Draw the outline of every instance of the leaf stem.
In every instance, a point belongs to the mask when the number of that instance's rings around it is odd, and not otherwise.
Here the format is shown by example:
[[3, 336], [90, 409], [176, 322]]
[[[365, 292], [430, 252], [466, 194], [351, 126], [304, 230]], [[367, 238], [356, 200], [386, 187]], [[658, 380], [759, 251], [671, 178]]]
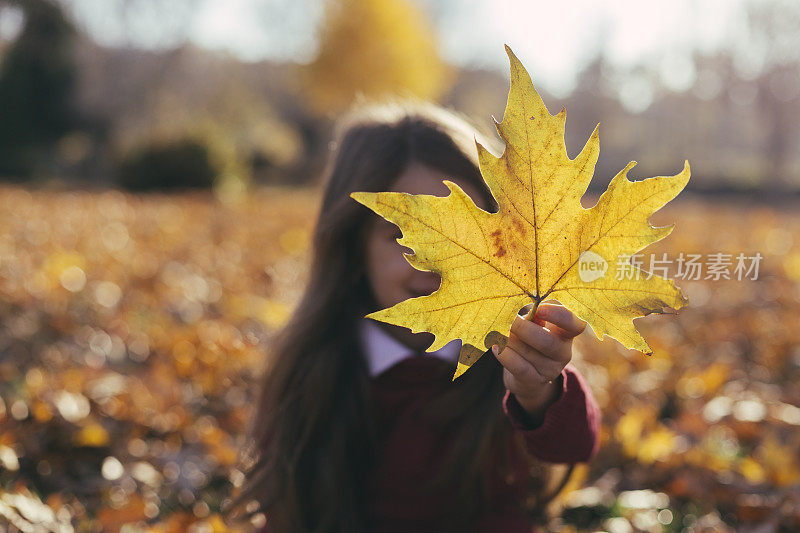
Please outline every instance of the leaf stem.
[[525, 319], [529, 321], [533, 321], [533, 317], [535, 316], [537, 310], [542, 299], [536, 298], [534, 298], [534, 304], [533, 306], [526, 316]]

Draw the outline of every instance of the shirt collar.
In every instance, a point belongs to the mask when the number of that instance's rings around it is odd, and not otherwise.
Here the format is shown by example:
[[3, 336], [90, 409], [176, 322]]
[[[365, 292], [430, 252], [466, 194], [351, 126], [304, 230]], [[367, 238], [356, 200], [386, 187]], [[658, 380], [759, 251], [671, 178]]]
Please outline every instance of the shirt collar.
[[[363, 318], [359, 324], [361, 345], [366, 356], [371, 377], [375, 377], [404, 359], [413, 355], [414, 351], [393, 337], [382, 328], [372, 319]], [[461, 348], [461, 339], [454, 339], [438, 350], [424, 354], [428, 356], [438, 357], [454, 364], [457, 362]]]

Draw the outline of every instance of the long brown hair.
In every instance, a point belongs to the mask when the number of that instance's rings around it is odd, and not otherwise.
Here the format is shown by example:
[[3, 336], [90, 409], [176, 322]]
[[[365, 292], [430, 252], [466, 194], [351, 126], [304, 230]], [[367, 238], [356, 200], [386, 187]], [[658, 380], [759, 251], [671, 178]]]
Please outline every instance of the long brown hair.
[[[242, 456], [246, 480], [231, 509], [255, 500], [257, 507], [248, 506], [248, 513], [265, 512], [270, 531], [355, 532], [368, 530], [366, 482], [376, 457], [368, 369], [356, 332], [361, 317], [377, 308], [365, 274], [364, 257], [365, 234], [372, 212], [349, 197], [352, 191], [387, 191], [410, 162], [418, 162], [476, 186], [493, 212], [498, 208], [478, 169], [474, 138], [491, 149], [498, 144], [454, 113], [429, 104], [404, 102], [362, 108], [341, 123], [333, 158], [327, 169], [322, 203], [314, 231], [310, 278], [303, 297], [286, 325], [272, 343], [256, 409], [248, 433], [250, 444]], [[494, 357], [483, 357], [426, 410], [425, 415], [460, 432], [439, 474], [430, 480], [429, 487], [457, 487], [458, 509], [446, 510], [454, 527], [461, 527], [484, 512], [489, 465], [499, 457], [502, 466], [508, 442], [516, 442], [499, 404], [504, 393], [502, 368]], [[542, 494], [548, 469], [533, 462], [531, 481], [532, 509], [543, 510]]]

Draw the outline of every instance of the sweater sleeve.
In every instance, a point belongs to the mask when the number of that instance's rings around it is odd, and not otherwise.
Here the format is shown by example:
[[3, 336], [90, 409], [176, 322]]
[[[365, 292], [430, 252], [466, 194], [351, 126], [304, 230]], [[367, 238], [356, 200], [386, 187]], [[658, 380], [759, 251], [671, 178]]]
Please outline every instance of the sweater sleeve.
[[511, 422], [512, 426], [523, 434], [529, 453], [543, 461], [555, 463], [566, 463], [587, 462], [596, 455], [599, 447], [598, 435], [601, 418], [601, 411], [585, 379], [572, 364], [568, 363], [562, 371], [561, 378], [562, 387], [559, 398], [546, 410], [542, 424], [537, 427], [511, 391], [507, 391], [502, 402], [504, 410]]

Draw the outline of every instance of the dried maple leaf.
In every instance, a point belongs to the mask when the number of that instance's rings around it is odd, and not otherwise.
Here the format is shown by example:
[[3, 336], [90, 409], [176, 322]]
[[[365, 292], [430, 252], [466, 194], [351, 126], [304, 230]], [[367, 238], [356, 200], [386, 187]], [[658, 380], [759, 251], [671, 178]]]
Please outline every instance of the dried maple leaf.
[[629, 163], [611, 182], [594, 207], [585, 210], [579, 202], [591, 179], [600, 149], [597, 127], [576, 159], [568, 159], [564, 141], [565, 109], [554, 116], [549, 113], [532, 84], [529, 74], [507, 46], [511, 67], [511, 87], [502, 123], [495, 124], [506, 147], [499, 159], [476, 142], [482, 176], [500, 207], [496, 214], [479, 209], [457, 184], [444, 180], [451, 193], [447, 197], [390, 192], [354, 192], [350, 196], [401, 228], [403, 237], [397, 241], [415, 252], [404, 256], [415, 269], [437, 272], [441, 277], [441, 287], [430, 295], [408, 299], [390, 308], [372, 313], [366, 317], [436, 335], [428, 351], [435, 351], [454, 339], [463, 340], [455, 379], [465, 371], [495, 342], [503, 348], [515, 316], [525, 304], [534, 303], [529, 320], [542, 300], [556, 299], [591, 326], [598, 336], [610, 335], [628, 348], [653, 353], [632, 322], [634, 318], [681, 307], [687, 302], [673, 282], [658, 276], [642, 275], [637, 267], [631, 266], [632, 275], [619, 277], [613, 271], [621, 261], [671, 233], [672, 226], [654, 227], [648, 223], [649, 216], [682, 191], [689, 178], [688, 160], [680, 174], [630, 182], [626, 175], [636, 162]]

